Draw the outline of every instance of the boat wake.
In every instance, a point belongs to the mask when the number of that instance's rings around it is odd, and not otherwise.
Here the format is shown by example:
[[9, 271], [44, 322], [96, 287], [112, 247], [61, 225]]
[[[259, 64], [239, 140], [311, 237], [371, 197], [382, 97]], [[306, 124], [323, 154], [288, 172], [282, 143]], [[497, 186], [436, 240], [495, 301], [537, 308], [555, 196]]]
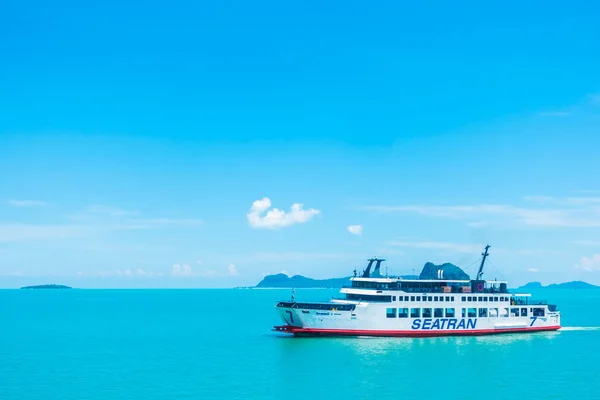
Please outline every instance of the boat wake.
[[600, 326], [573, 326], [571, 327], [563, 327], [558, 331], [600, 331]]

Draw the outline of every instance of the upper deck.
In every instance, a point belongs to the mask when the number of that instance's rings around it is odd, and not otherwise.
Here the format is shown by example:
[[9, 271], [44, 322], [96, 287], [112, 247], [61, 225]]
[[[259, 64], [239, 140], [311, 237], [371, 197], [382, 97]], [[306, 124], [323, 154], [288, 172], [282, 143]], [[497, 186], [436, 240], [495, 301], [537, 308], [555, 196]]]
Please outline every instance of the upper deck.
[[[469, 293], [473, 292], [480, 293], [508, 293], [507, 285], [507, 281], [469, 280], [452, 280], [438, 279], [434, 280], [426, 279], [413, 279], [393, 278], [389, 277], [383, 278], [375, 278], [355, 277], [351, 279], [351, 285], [342, 287], [344, 289], [374, 290], [376, 291], [400, 291], [410, 293]], [[347, 293], [351, 293], [352, 291], [343, 290]]]

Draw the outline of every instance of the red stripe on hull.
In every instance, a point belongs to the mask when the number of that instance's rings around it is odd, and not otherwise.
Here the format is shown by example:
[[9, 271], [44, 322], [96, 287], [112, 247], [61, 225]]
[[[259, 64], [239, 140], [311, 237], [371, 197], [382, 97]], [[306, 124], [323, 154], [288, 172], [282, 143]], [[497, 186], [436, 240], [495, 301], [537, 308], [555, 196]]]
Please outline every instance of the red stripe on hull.
[[524, 333], [531, 332], [554, 331], [560, 329], [560, 326], [549, 326], [547, 327], [515, 328], [499, 329], [454, 330], [450, 331], [439, 330], [433, 331], [417, 331], [373, 330], [355, 330], [333, 329], [323, 329], [303, 328], [291, 327], [286, 331], [298, 336], [368, 336], [391, 337], [428, 337], [451, 336], [476, 336], [506, 333]]

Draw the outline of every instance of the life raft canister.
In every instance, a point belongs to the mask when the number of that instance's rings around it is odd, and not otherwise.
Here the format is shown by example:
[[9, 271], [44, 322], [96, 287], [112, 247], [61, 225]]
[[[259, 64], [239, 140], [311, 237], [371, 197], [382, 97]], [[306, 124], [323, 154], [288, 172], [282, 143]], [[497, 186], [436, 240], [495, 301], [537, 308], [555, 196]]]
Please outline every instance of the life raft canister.
[[484, 286], [483, 283], [478, 283], [477, 286], [477, 291], [482, 292], [484, 290]]

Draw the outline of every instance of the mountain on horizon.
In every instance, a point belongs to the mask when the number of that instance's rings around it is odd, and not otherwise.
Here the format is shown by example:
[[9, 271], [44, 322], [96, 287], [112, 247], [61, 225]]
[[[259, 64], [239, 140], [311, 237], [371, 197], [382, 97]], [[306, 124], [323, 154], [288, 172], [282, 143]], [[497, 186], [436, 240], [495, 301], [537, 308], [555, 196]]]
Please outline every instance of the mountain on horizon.
[[323, 279], [321, 280], [305, 277], [301, 275], [295, 275], [291, 277], [283, 273], [271, 275], [266, 276], [255, 286], [258, 288], [340, 288], [345, 285], [348, 285], [351, 277]]
[[574, 290], [579, 289], [596, 289], [600, 288], [600, 286], [595, 285], [582, 281], [569, 281], [571, 282], [556, 283], [544, 286], [539, 282], [530, 282], [522, 286], [515, 289], [516, 290], [530, 291], [534, 290], [547, 289], [570, 289]]
[[[291, 277], [283, 273], [271, 275], [266, 276], [255, 286], [258, 288], [340, 288], [345, 285], [349, 285], [351, 277], [323, 279], [314, 279], [299, 275], [295, 275]], [[442, 270], [445, 278], [450, 279], [464, 279], [468, 280], [469, 276], [459, 267], [450, 263], [445, 263], [441, 265], [436, 265], [428, 261], [424, 266], [420, 275], [403, 275], [399, 278], [408, 279], [436, 279], [439, 270]]]
[[[331, 288], [339, 288], [350, 284], [350, 277], [323, 279], [314, 279], [299, 275], [289, 276], [283, 273], [271, 275], [266, 276], [254, 287], [259, 288]], [[544, 286], [539, 282], [530, 282], [517, 288], [511, 289], [513, 291], [534, 291], [542, 289], [569, 289], [573, 290], [582, 289], [600, 289], [600, 286], [581, 281], [570, 281], [572, 282], [556, 283]], [[425, 274], [425, 278], [421, 276], [411, 275], [400, 276], [405, 279], [435, 279], [437, 277], [430, 278]], [[453, 264], [443, 264], [448, 270], [452, 270]], [[461, 271], [457, 274], [465, 273]]]

